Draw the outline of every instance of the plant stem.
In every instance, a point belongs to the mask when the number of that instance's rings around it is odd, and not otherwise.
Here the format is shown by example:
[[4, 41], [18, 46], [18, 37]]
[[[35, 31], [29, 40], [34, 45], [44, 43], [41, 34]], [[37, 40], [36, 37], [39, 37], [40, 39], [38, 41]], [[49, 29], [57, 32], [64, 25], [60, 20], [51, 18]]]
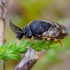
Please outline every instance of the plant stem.
[[[5, 36], [4, 32], [5, 33], [4, 29], [5, 31], [4, 22], [1, 18], [0, 20], [0, 45], [4, 44], [4, 40], [5, 42], [4, 38], [5, 37], [4, 34]], [[2, 67], [0, 67], [0, 70], [6, 70], [4, 69], [5, 67], [5, 62], [2, 60], [0, 60], [1, 64], [2, 62]]]
[[[5, 19], [7, 10], [8, 0], [0, 0], [0, 45], [1, 45], [5, 43]], [[2, 67], [1, 65], [0, 70], [5, 70], [5, 62], [2, 60], [0, 60], [0, 62], [2, 63]]]
[[38, 57], [35, 53], [35, 52], [32, 48], [28, 47], [28, 49], [26, 53], [22, 59], [17, 65], [14, 70], [30, 70], [35, 64], [38, 59]]

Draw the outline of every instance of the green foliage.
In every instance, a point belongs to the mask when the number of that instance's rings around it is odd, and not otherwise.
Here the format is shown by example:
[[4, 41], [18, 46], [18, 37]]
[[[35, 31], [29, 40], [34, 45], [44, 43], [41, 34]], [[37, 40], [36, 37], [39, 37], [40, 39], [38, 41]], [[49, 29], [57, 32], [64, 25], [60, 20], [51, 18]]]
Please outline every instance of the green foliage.
[[[21, 44], [19, 45], [18, 45], [14, 42], [13, 42], [9, 45], [8, 46], [2, 45], [0, 48], [0, 58], [4, 60], [10, 59], [14, 59], [19, 60], [21, 58], [20, 53], [25, 53], [26, 49], [27, 51], [26, 45], [27, 41], [24, 41], [22, 46]], [[21, 49], [22, 49], [22, 50], [21, 51]]]
[[[36, 40], [31, 42], [30, 40], [25, 40], [23, 42], [18, 45], [17, 45], [17, 43], [14, 42], [10, 43], [7, 47], [6, 45], [2, 45], [2, 46], [0, 46], [0, 59], [3, 59], [3, 60], [14, 59], [14, 60], [19, 60], [21, 57], [20, 54], [25, 54], [27, 50], [27, 46], [29, 46], [35, 50], [39, 52], [41, 52], [44, 49], [44, 50], [49, 50], [47, 51], [47, 54], [46, 53], [44, 55], [47, 55], [44, 57], [42, 59], [45, 59], [43, 60], [43, 63], [41, 59], [41, 63], [40, 63], [40, 61], [39, 62], [40, 64], [44, 64], [45, 65], [51, 63], [51, 62], [55, 61], [55, 63], [58, 62], [61, 60], [58, 58], [57, 54], [58, 52], [64, 51], [70, 47], [67, 47], [68, 45], [70, 45], [70, 37], [67, 37], [63, 42], [62, 44], [63, 44], [63, 47], [59, 47], [59, 44], [57, 42], [49, 41], [49, 47], [48, 47], [48, 45], [45, 40]], [[39, 66], [37, 62], [37, 66]], [[41, 67], [43, 67], [43, 65]], [[49, 47], [51, 47], [49, 48]], [[0, 64], [1, 65], [1, 64]]]
[[[33, 48], [35, 50], [39, 52], [43, 50], [42, 49], [48, 50], [49, 48], [45, 40], [36, 40], [32, 42], [28, 40], [24, 40], [21, 44], [17, 45], [17, 43], [13, 42], [7, 46], [5, 45], [0, 46], [0, 59], [6, 60], [11, 59], [19, 60], [21, 58], [20, 54], [25, 54], [26, 50], [27, 50], [27, 46], [29, 46]], [[52, 42], [51, 43], [52, 45]], [[53, 43], [54, 45], [54, 42]]]

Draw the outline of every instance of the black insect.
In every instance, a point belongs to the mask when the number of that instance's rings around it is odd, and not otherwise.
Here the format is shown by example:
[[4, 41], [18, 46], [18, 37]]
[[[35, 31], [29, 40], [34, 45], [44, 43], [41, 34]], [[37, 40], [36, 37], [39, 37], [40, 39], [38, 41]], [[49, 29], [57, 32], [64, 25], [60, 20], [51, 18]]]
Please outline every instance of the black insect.
[[17, 36], [15, 36], [19, 39], [23, 39], [22, 38], [25, 34], [25, 37], [30, 38], [33, 36], [34, 38], [39, 40], [44, 39], [48, 41], [48, 40], [59, 41], [68, 35], [66, 28], [66, 27], [60, 24], [53, 22], [51, 22], [43, 20], [33, 20], [35, 21], [31, 21], [29, 25], [26, 26], [22, 29], [13, 24], [11, 20], [10, 22], [10, 26], [13, 32], [14, 31], [15, 32]]

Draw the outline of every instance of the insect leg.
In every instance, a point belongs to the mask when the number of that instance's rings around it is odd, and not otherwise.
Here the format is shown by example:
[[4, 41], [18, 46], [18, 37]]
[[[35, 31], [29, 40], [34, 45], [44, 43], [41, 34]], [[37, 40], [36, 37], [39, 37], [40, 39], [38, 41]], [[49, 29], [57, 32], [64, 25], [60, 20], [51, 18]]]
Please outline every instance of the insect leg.
[[57, 42], [60, 44], [61, 48], [62, 46], [62, 44], [60, 40], [56, 39], [53, 40]]
[[58, 40], [58, 42], [62, 48], [62, 44], [60, 40]]
[[49, 44], [49, 40], [48, 42], [47, 38], [45, 38], [46, 42], [48, 46], [48, 48], [50, 48]]

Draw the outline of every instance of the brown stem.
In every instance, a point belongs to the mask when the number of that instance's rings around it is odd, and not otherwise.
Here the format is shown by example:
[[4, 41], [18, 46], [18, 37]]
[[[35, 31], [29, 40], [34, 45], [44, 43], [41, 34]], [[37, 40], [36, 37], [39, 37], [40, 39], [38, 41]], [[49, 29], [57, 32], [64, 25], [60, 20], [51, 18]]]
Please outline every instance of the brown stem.
[[[5, 29], [4, 24], [4, 20], [0, 19], [0, 45], [4, 44], [4, 39], [5, 35], [4, 37], [5, 34], [3, 33], [5, 33], [4, 29], [5, 31], [4, 27]], [[2, 67], [0, 67], [0, 70], [4, 70], [4, 66], [5, 64], [3, 60], [0, 60], [1, 64], [2, 62]]]
[[[0, 0], [0, 45], [1, 45], [5, 43], [5, 19], [7, 10], [8, 0]], [[2, 67], [1, 65], [0, 70], [5, 70], [5, 62], [2, 60], [0, 60], [0, 62], [2, 63]]]
[[38, 59], [38, 56], [37, 56], [32, 48], [28, 47], [28, 49], [25, 55], [22, 59], [17, 65], [14, 70], [30, 70], [35, 64]]

